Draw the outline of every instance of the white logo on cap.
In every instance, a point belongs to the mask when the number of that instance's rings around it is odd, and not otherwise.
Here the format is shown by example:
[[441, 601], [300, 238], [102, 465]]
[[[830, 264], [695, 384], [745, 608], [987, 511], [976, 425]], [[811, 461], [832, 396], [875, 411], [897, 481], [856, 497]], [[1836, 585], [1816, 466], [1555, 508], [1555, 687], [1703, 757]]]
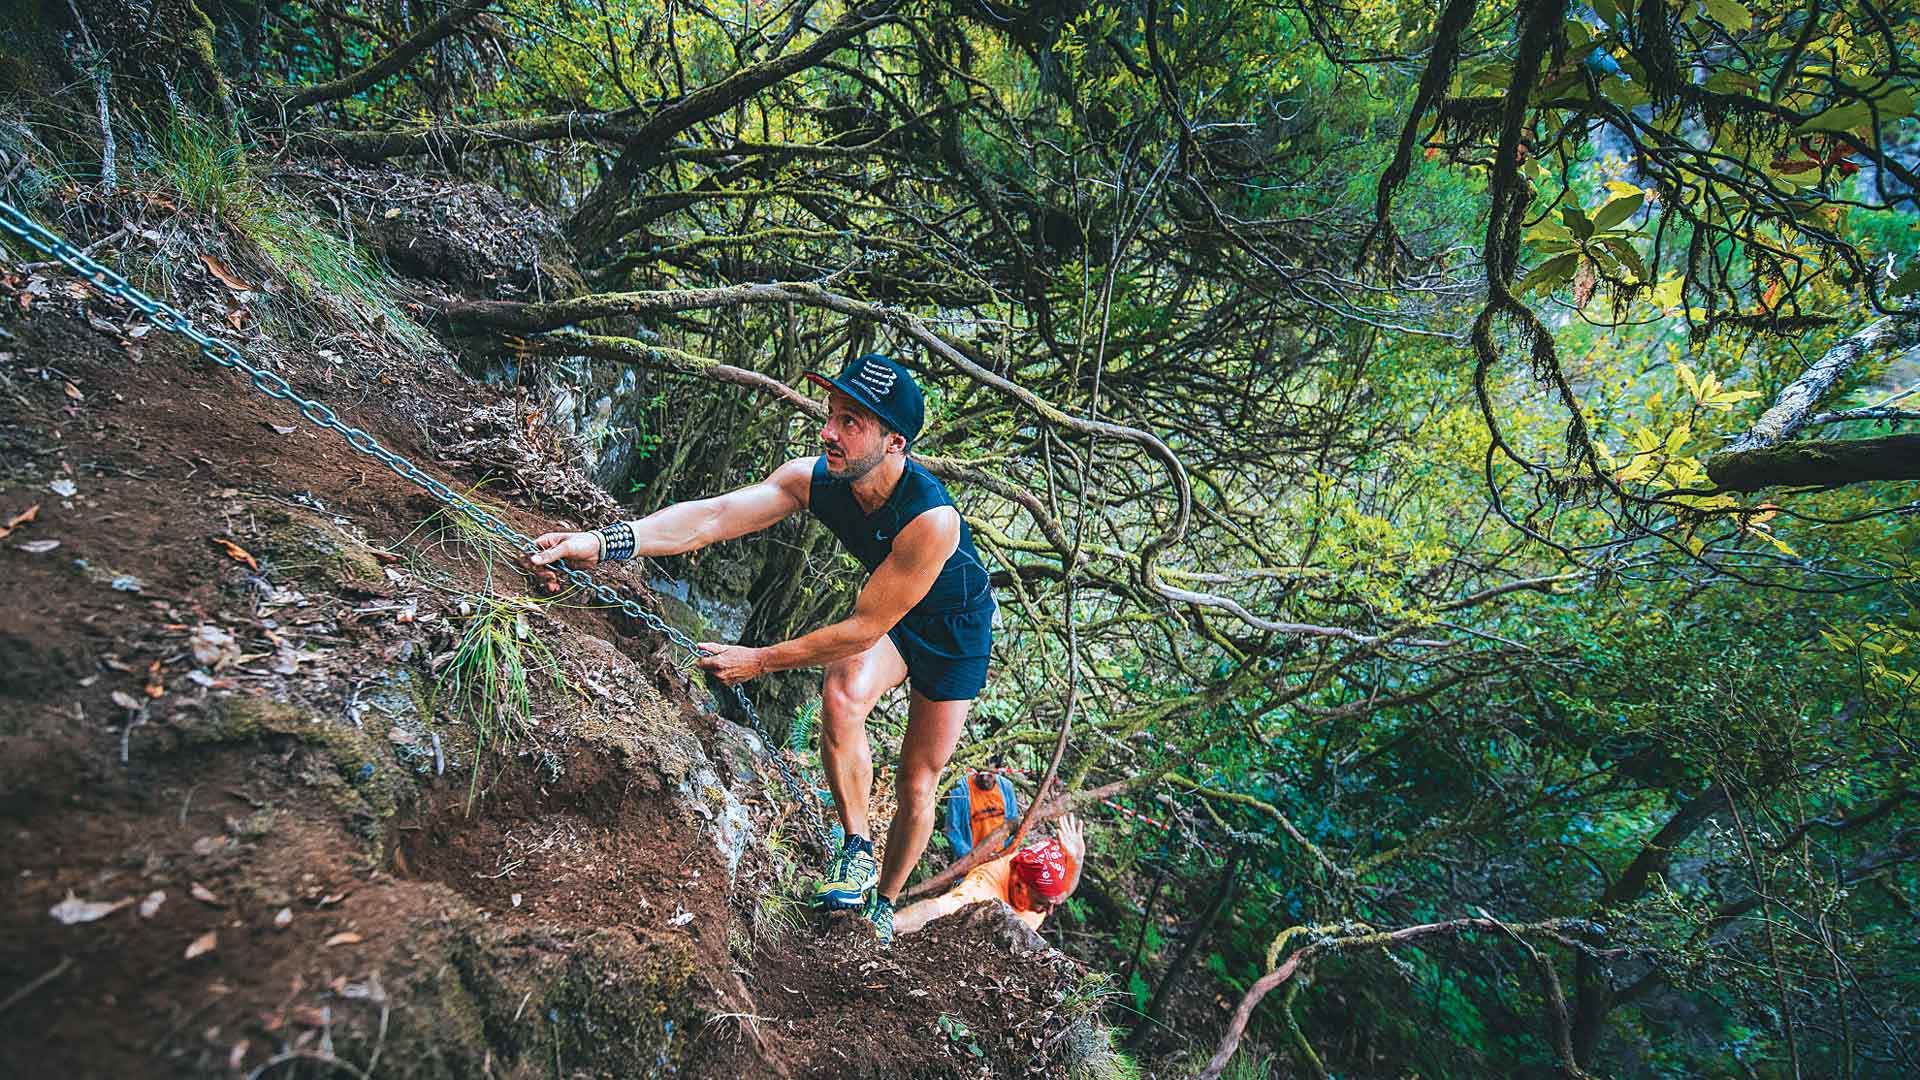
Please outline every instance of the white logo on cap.
[[890, 368], [876, 361], [869, 360], [864, 362], [861, 371], [853, 378], [876, 396], [884, 397], [889, 394], [897, 377], [896, 373]]

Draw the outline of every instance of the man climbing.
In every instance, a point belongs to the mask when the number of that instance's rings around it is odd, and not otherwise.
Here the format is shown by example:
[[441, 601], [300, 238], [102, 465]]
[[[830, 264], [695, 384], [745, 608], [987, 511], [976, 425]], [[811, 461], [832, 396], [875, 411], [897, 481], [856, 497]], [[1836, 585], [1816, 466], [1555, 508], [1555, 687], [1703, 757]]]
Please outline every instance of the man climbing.
[[1045, 838], [976, 866], [949, 892], [908, 906], [898, 912], [895, 925], [899, 934], [913, 933], [930, 922], [983, 901], [1000, 901], [1012, 910], [1013, 915], [1037, 931], [1049, 913], [1072, 894], [1077, 886], [1086, 851], [1083, 828], [1077, 818], [1070, 814], [1059, 819], [1059, 838]]
[[974, 770], [958, 781], [943, 801], [946, 823], [943, 830], [956, 859], [963, 857], [1011, 818], [1019, 815], [1018, 797], [1009, 778], [994, 771]]
[[[636, 522], [616, 522], [594, 531], [546, 533], [529, 559], [551, 590], [559, 589], [558, 575], [538, 569], [561, 559], [582, 570], [605, 561], [685, 553], [764, 529], [806, 508], [866, 567], [869, 575], [848, 617], [797, 638], [760, 648], [702, 642], [702, 667], [730, 686], [773, 671], [823, 665], [822, 756], [845, 836], [813, 898], [817, 907], [862, 909], [883, 941], [893, 938], [893, 903], [929, 840], [934, 820], [935, 785], [961, 734], [972, 702], [985, 683], [994, 606], [989, 580], [966, 525], [941, 483], [908, 455], [924, 421], [924, 396], [910, 373], [885, 355], [869, 354], [852, 361], [834, 378], [810, 371], [806, 377], [829, 391], [828, 415], [821, 431], [823, 455], [786, 462], [763, 481], [717, 497], [677, 503]], [[874, 770], [864, 722], [879, 698], [904, 680], [911, 686], [908, 720], [896, 776], [897, 808], [886, 839], [884, 868], [876, 865], [867, 811]]]

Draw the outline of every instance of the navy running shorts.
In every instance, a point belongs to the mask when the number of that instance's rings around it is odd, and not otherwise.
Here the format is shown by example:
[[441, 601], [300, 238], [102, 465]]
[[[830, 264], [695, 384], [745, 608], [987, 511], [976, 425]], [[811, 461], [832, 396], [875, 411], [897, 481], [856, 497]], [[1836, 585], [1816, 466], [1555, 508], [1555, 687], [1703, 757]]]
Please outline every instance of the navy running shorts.
[[978, 696], [985, 683], [992, 638], [992, 623], [995, 607], [990, 598], [985, 605], [948, 613], [904, 616], [888, 634], [907, 664], [911, 689], [932, 701], [970, 700]]

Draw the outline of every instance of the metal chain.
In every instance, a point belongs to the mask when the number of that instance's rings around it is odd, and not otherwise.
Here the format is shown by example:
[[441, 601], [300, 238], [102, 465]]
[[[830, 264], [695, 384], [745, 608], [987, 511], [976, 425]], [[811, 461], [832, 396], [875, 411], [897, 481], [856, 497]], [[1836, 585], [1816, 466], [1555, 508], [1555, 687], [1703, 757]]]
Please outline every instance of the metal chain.
[[[87, 277], [99, 289], [146, 313], [156, 325], [184, 336], [199, 346], [200, 354], [220, 366], [246, 373], [255, 389], [269, 397], [291, 403], [312, 424], [339, 434], [356, 450], [385, 464], [389, 469], [526, 554], [538, 550], [531, 539], [397, 453], [387, 449], [363, 429], [346, 424], [324, 403], [299, 395], [279, 374], [253, 365], [229, 342], [200, 332], [183, 312], [142, 292], [122, 276], [35, 222], [6, 200], [0, 198], [0, 227]], [[821, 815], [816, 794], [798, 780], [782, 748], [773, 743], [758, 713], [740, 685], [731, 686], [734, 697], [773, 760], [786, 787], [806, 813], [809, 824], [827, 851], [832, 851], [831, 835]], [[570, 566], [554, 567], [573, 584], [683, 648], [691, 661], [704, 655], [692, 638], [609, 586]]]

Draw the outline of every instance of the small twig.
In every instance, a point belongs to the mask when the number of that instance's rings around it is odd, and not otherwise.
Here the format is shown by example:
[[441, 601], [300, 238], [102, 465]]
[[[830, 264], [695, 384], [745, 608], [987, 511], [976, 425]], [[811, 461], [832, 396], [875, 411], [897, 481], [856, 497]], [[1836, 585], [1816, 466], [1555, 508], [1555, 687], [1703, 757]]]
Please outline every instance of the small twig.
[[149, 1052], [149, 1056], [158, 1055], [184, 1027], [200, 1015], [225, 998], [226, 993], [213, 993], [207, 1000], [178, 1019], [153, 1045]]
[[35, 990], [59, 977], [73, 964], [72, 958], [64, 955], [55, 967], [35, 978], [0, 1002], [0, 1014], [3, 1014], [14, 1005], [31, 995]]
[[130, 743], [131, 731], [138, 727], [146, 725], [147, 709], [143, 704], [139, 709], [133, 711], [123, 729], [120, 746], [120, 763], [124, 769], [129, 763]]
[[191, 800], [199, 785], [196, 783], [190, 786], [183, 800], [179, 815], [179, 824], [184, 827], [187, 823], [187, 816]]
[[368, 1080], [368, 1073], [346, 1061], [332, 1055], [313, 1051], [299, 1050], [291, 1050], [277, 1054], [247, 1074], [246, 1080], [256, 1080], [269, 1070], [288, 1061], [303, 1060], [313, 1061], [344, 1070], [364, 1080]]
[[[386, 1000], [382, 990], [381, 1014], [376, 1044], [363, 1076], [371, 1077], [376, 1068], [382, 1053], [390, 1019], [390, 1003]], [[374, 985], [378, 987], [377, 974], [374, 978]]]
[[728, 1012], [714, 1014], [705, 1021], [705, 1026], [709, 1027], [723, 1020], [732, 1019], [739, 1020], [744, 1019], [747, 1023], [746, 1025], [757, 1041], [761, 1040], [758, 1028], [758, 1021], [761, 1017], [749, 1012]]

